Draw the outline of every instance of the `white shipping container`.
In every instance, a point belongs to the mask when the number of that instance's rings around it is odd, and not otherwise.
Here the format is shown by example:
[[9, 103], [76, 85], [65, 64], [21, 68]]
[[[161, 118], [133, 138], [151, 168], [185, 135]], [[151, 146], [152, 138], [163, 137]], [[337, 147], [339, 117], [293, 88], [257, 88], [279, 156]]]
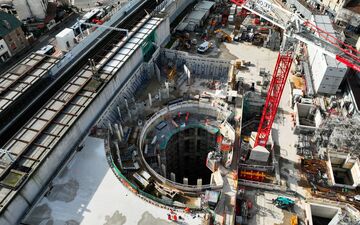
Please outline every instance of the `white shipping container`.
[[56, 35], [56, 40], [58, 48], [65, 52], [70, 51], [75, 45], [75, 35], [73, 30], [69, 28], [66, 28]]
[[249, 159], [250, 158], [252, 160], [264, 162], [268, 161], [268, 160], [270, 153], [266, 148], [258, 145], [259, 146], [257, 146], [251, 150]]

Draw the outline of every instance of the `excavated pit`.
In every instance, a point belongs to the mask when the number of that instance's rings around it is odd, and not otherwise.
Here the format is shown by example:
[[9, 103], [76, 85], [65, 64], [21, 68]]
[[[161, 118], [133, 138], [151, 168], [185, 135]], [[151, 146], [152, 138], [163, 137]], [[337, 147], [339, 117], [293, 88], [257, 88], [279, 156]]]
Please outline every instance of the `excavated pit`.
[[211, 175], [211, 171], [206, 167], [206, 159], [208, 152], [214, 149], [216, 142], [215, 135], [211, 134], [204, 129], [198, 128], [190, 128], [178, 132], [173, 135], [170, 139], [166, 146], [166, 173], [168, 178], [171, 178], [171, 173], [174, 173], [176, 177], [176, 182], [183, 183], [183, 178], [188, 178], [188, 185], [197, 185], [197, 179], [202, 179], [202, 184], [209, 184]]

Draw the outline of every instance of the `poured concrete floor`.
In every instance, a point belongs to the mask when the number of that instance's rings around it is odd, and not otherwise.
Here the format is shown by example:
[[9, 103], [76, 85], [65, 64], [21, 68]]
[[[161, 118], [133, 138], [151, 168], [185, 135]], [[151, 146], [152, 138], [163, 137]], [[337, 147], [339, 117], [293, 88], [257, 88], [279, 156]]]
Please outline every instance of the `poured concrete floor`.
[[[169, 211], [155, 206], [141, 199], [122, 185], [109, 167], [105, 157], [104, 144], [103, 140], [95, 138], [88, 137], [85, 142], [85, 146], [70, 162], [59, 174], [53, 181], [51, 191], [45, 194], [33, 208], [23, 221], [24, 224], [39, 225], [142, 225], [159, 225], [176, 224], [167, 220], [167, 215]], [[201, 224], [202, 219], [199, 217], [194, 218], [190, 215], [182, 213], [176, 213], [184, 218], [181, 224]]]

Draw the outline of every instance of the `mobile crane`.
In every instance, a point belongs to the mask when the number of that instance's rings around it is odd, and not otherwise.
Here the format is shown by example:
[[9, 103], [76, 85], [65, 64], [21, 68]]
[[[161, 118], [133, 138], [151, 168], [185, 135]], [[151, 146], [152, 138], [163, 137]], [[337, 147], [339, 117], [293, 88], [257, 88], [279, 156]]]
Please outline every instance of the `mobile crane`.
[[283, 40], [275, 67], [267, 95], [256, 137], [253, 147], [260, 146], [265, 147], [267, 143], [270, 133], [278, 108], [283, 91], [295, 54], [295, 50], [300, 42], [316, 47], [317, 50], [335, 59], [348, 67], [360, 72], [360, 52], [355, 49], [351, 46], [343, 42], [315, 25], [308, 20], [306, 20], [293, 13], [288, 11], [280, 6], [266, 0], [229, 0], [237, 5], [263, 18], [284, 30]]

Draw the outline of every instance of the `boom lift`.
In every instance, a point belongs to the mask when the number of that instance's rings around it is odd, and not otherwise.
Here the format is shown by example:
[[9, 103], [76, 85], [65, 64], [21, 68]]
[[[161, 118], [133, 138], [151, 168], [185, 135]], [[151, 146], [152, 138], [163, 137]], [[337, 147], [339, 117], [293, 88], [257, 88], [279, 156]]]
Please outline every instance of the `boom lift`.
[[351, 68], [360, 72], [360, 61], [359, 52], [351, 46], [346, 44], [340, 40], [308, 21], [303, 19], [297, 15], [277, 5], [266, 0], [230, 0], [235, 4], [263, 18], [284, 30], [283, 40], [267, 95], [254, 145], [253, 147], [260, 146], [265, 147], [267, 143], [283, 91], [295, 54], [295, 51], [299, 42], [314, 46], [321, 52], [333, 58]]

